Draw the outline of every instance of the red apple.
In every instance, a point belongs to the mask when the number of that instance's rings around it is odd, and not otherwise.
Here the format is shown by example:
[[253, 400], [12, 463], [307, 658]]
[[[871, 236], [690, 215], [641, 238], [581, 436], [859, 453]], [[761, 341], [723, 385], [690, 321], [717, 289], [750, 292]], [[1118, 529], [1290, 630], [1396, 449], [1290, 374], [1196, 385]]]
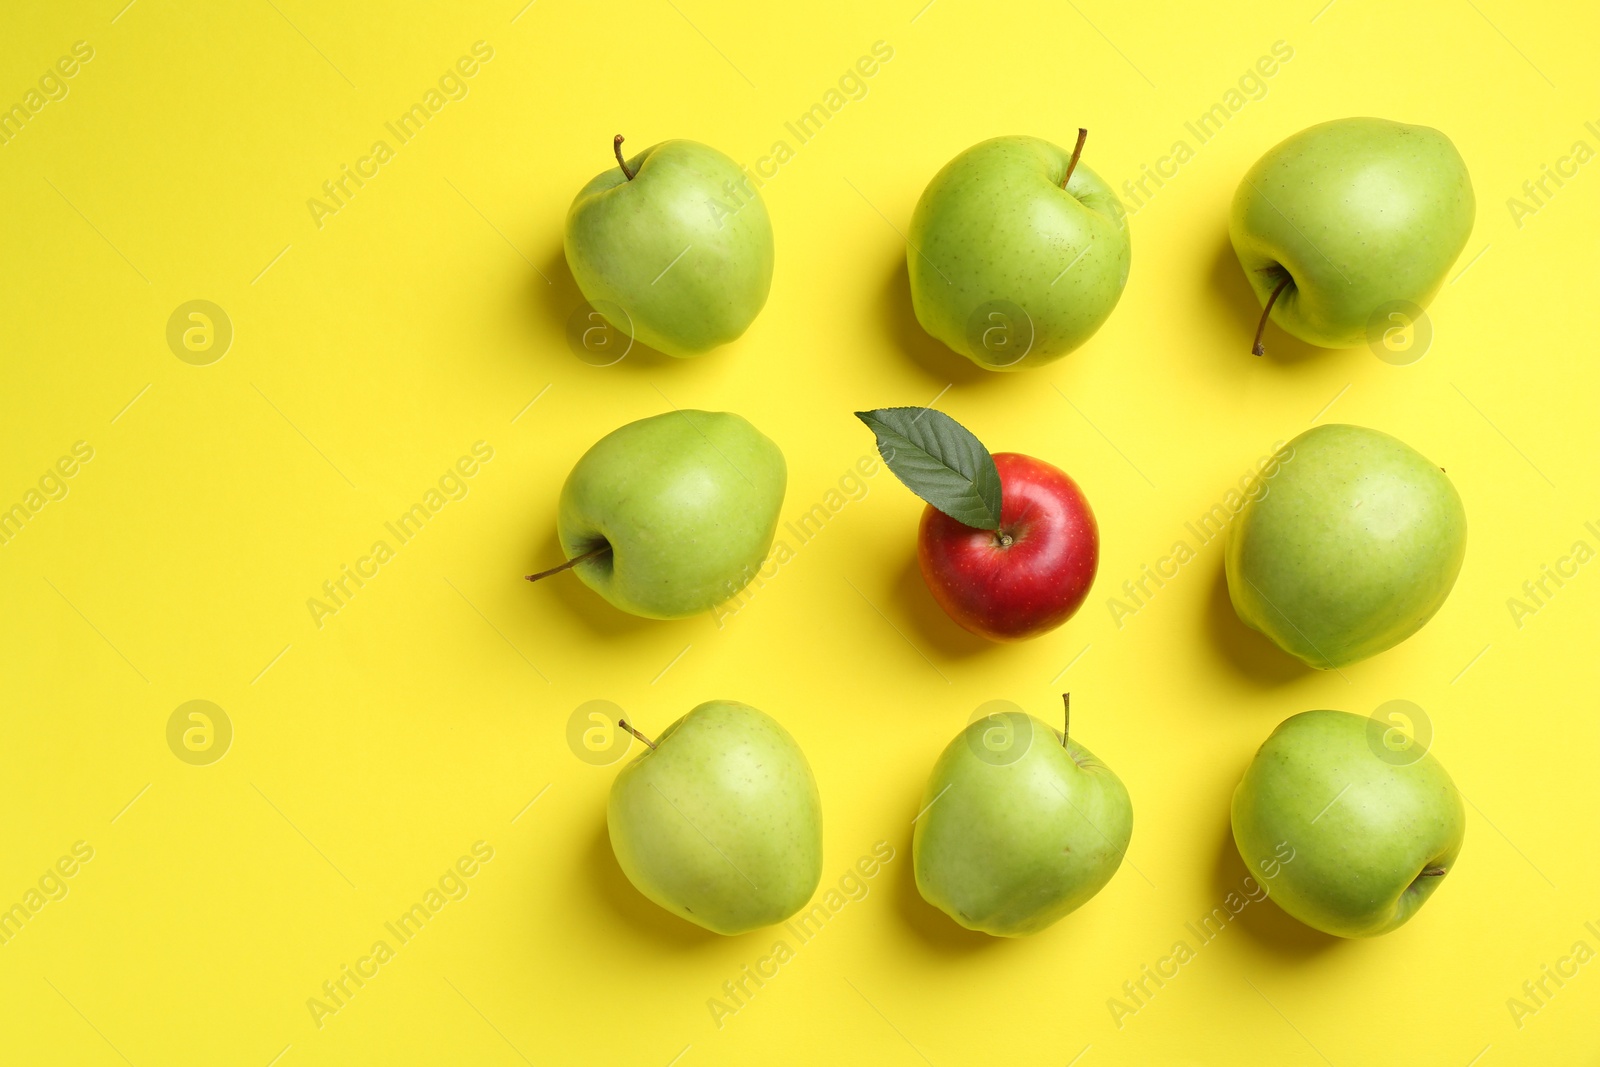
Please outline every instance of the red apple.
[[924, 511], [919, 528], [918, 557], [923, 578], [938, 603], [956, 622], [973, 633], [998, 641], [1022, 640], [1043, 634], [1069, 619], [1086, 599], [1098, 565], [1098, 526], [1088, 502], [1078, 485], [1060, 469], [1033, 457], [1014, 453], [993, 454], [1002, 487], [1001, 522], [996, 531], [969, 527], [929, 505]]

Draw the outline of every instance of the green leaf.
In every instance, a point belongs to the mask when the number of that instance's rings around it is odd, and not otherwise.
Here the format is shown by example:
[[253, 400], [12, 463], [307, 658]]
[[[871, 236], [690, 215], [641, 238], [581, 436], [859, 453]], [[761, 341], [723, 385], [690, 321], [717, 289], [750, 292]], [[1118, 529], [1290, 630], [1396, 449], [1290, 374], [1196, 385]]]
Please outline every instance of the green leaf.
[[950, 417], [932, 408], [900, 407], [854, 413], [875, 433], [878, 449], [888, 467], [913, 493], [958, 522], [979, 529], [998, 529], [1001, 517], [1001, 483], [992, 456], [975, 436]]

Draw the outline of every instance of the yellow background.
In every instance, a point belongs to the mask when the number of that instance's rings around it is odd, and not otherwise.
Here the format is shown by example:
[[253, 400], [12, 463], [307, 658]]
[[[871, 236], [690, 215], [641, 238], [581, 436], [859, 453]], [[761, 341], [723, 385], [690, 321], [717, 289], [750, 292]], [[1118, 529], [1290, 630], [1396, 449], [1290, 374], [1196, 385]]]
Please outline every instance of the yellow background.
[[[0, 905], [18, 900], [80, 839], [95, 855], [0, 953], [0, 1060], [27, 1064], [674, 1063], [1485, 1064], [1586, 1062], [1595, 1052], [1600, 966], [1587, 966], [1519, 1029], [1506, 1003], [1600, 921], [1594, 650], [1600, 566], [1587, 566], [1519, 629], [1506, 603], [1600, 519], [1593, 465], [1599, 171], [1582, 170], [1518, 227], [1505, 202], [1581, 139], [1596, 147], [1595, 15], [1585, 6], [1473, 2], [1150, 5], [827, 2], [771, 8], [709, 0], [424, 4], [107, 0], [9, 10], [0, 39], [0, 103], [19, 99], [79, 39], [95, 55], [0, 153], [5, 388], [0, 391], [0, 505], [15, 503], [80, 439], [95, 455], [0, 553], [5, 699]], [[606, 430], [675, 405], [739, 411], [782, 445], [791, 467], [785, 521], [816, 504], [872, 443], [852, 410], [935, 399], [994, 448], [1038, 454], [1080, 480], [1101, 521], [1104, 557], [1089, 604], [1058, 632], [1013, 648], [971, 640], [939, 614], [914, 571], [916, 500], [882, 472], [733, 617], [656, 624], [621, 616], [568, 577], [530, 588], [519, 576], [555, 562], [554, 503], [575, 458]], [[1471, 516], [1467, 563], [1445, 608], [1416, 638], [1339, 674], [1306, 673], [1238, 624], [1227, 604], [1216, 541], [1119, 629], [1105, 603], [1272, 447], [1319, 421], [1349, 421], [1391, 431], [1449, 470]], [[616, 768], [587, 765], [565, 743], [573, 708], [613, 699], [651, 732], [712, 697], [745, 699], [782, 719], [810, 756], [825, 804], [824, 889], [881, 840], [897, 857], [720, 1030], [705, 1005], [774, 939], [705, 935], [647, 904], [620, 876], [605, 841], [604, 800]], [[1339, 943], [1253, 904], [1119, 1030], [1106, 1005], [1243, 879], [1227, 830], [1229, 794], [1257, 744], [1286, 715], [1323, 706], [1365, 713], [1394, 698], [1425, 708], [1440, 756], [1471, 803], [1461, 864], [1411, 924], [1373, 942]], [[1271, 329], [1268, 359], [1248, 355], [1256, 308], [1225, 239], [1228, 204], [1242, 171], [1280, 138], [1322, 119], [1365, 113], [1441, 127], [1467, 158], [1479, 202], [1472, 239], [1431, 310], [1434, 344], [1420, 363], [1392, 367], [1366, 350], [1312, 351]], [[902, 235], [922, 186], [951, 155], [990, 135], [1030, 132], [1068, 145], [1080, 123], [1091, 130], [1084, 161], [1117, 187], [1184, 138], [1197, 152], [1132, 221], [1133, 270], [1121, 305], [1090, 344], [1049, 368], [1008, 376], [982, 374], [920, 333], [908, 305]], [[764, 190], [779, 249], [770, 303], [741, 341], [695, 362], [637, 354], [605, 369], [575, 359], [563, 334], [578, 297], [560, 251], [564, 212], [575, 190], [606, 166], [617, 131], [634, 147], [688, 136], [752, 163], [782, 137], [798, 151]], [[1048, 717], [1071, 688], [1075, 733], [1124, 778], [1137, 811], [1129, 861], [1094, 901], [1041, 936], [1013, 942], [968, 935], [919, 901], [910, 875], [910, 826], [931, 761], [982, 701], [1007, 698]], [[319, 630], [305, 604], [479, 440], [495, 450], [469, 486]], [[306, 1005], [480, 839], [495, 850], [469, 887], [319, 1029]], [[306, 204], [480, 39], [494, 58], [320, 230]], [[167, 318], [193, 298], [225, 308], [236, 337], [220, 362], [193, 367], [167, 348]], [[221, 762], [191, 767], [167, 748], [167, 718], [193, 698], [224, 708], [235, 734]], [[783, 130], [881, 39], [895, 54], [808, 145]], [[1207, 145], [1184, 130], [1281, 39], [1295, 54]]]

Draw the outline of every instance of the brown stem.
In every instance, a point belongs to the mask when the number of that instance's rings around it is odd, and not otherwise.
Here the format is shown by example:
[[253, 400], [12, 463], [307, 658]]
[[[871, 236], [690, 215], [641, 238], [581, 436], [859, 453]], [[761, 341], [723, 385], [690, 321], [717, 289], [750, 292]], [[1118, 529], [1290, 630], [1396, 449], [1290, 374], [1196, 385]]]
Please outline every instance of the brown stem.
[[1066, 189], [1071, 176], [1082, 154], [1088, 133], [1087, 129], [1079, 128], [1076, 144], [1071, 156], [1064, 176], [1061, 182], [1061, 188]]
[[619, 719], [618, 725], [653, 750], [657, 747], [654, 742], [629, 724], [624, 720]]
[[1068, 735], [1070, 727], [1070, 692], [1063, 693], [1064, 711], [1064, 723], [1062, 735], [1062, 743], [1064, 748], [1068, 747]]
[[627, 180], [632, 181], [637, 172], [630, 172], [624, 159], [622, 154], [621, 147], [625, 139], [623, 135], [617, 134], [614, 139], [614, 153], [619, 165]]
[[1286, 273], [1284, 277], [1273, 291], [1266, 304], [1259, 322], [1252, 348], [1252, 354], [1256, 356], [1263, 356], [1265, 351], [1262, 339], [1263, 333], [1273, 306], [1283, 291], [1292, 281], [1292, 276]]
[[532, 583], [569, 569], [611, 550], [611, 546], [607, 544], [602, 544], [595, 548], [556, 567], [535, 574], [524, 576]]
[[1442, 866], [1433, 866], [1422, 869], [1418, 877], [1434, 877], [1443, 876], [1446, 872], [1446, 868]]

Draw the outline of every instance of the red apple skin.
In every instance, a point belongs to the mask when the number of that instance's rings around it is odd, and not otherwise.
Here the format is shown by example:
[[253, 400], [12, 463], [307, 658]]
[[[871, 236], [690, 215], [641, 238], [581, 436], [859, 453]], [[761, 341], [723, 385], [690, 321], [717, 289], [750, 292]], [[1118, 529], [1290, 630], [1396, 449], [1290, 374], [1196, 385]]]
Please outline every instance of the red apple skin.
[[993, 455], [1002, 485], [1001, 525], [998, 530], [979, 530], [965, 525], [930, 506], [925, 509], [919, 527], [918, 558], [922, 575], [933, 596], [950, 617], [971, 632], [995, 641], [1019, 641], [1046, 633], [1069, 619], [1085, 601], [1097, 571], [1099, 551], [1098, 526], [1088, 502], [1078, 485], [1061, 470], [1038, 459], [1017, 453], [998, 453]]

